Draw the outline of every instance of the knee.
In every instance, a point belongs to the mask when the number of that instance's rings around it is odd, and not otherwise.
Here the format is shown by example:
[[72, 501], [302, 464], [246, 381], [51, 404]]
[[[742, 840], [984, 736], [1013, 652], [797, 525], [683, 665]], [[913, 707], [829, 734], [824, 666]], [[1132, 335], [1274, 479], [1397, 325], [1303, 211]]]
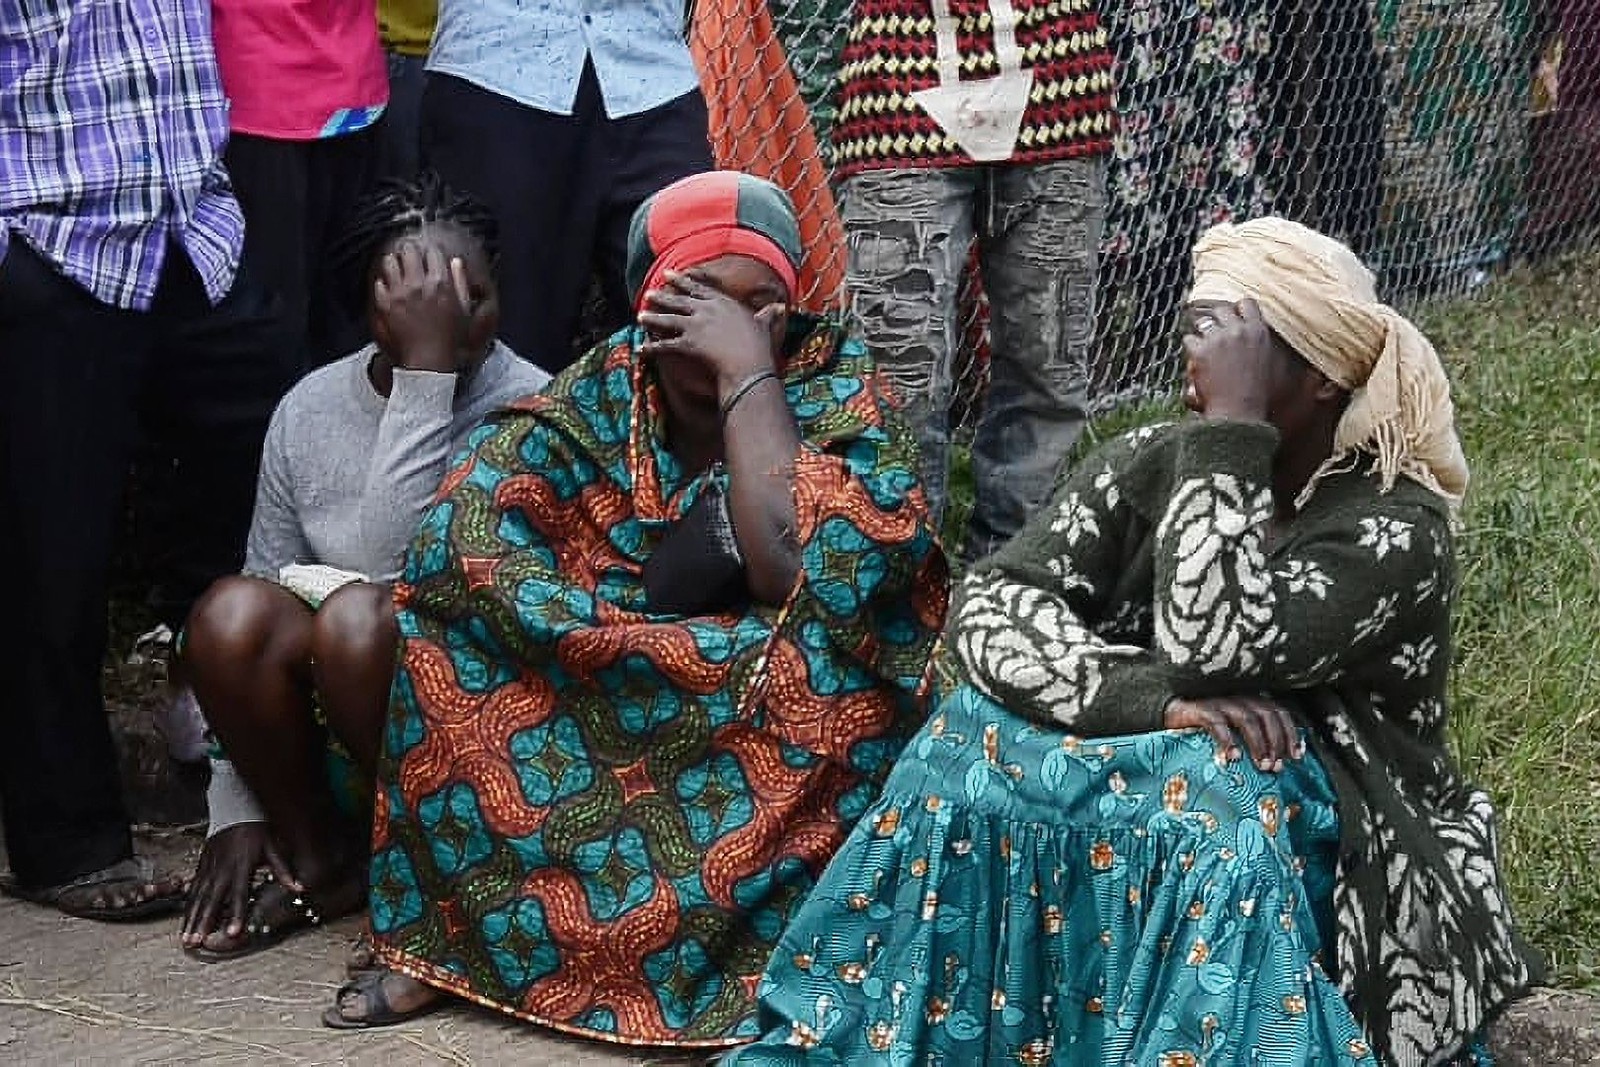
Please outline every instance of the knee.
[[194, 606], [185, 628], [184, 660], [186, 669], [202, 674], [213, 668], [259, 662], [284, 645], [287, 616], [295, 606], [291, 594], [268, 582], [255, 578], [231, 576], [216, 581]]
[[391, 592], [388, 586], [362, 582], [348, 585], [338, 590], [325, 601], [314, 617], [312, 635], [312, 657], [322, 665], [345, 664], [353, 666], [373, 662], [379, 657], [385, 662], [392, 660], [399, 638]]

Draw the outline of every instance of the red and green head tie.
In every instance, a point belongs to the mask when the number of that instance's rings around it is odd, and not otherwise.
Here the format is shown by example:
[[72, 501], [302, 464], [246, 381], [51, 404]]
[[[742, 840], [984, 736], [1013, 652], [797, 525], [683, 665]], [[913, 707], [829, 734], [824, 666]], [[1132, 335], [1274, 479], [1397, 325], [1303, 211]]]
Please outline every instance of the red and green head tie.
[[792, 298], [797, 286], [798, 270], [803, 254], [795, 209], [787, 193], [769, 181], [735, 171], [714, 171], [683, 178], [652, 196], [637, 209], [630, 226], [625, 277], [636, 308], [642, 308], [644, 294], [661, 286], [667, 271], [683, 272], [726, 255], [742, 255], [761, 261], [778, 275]]

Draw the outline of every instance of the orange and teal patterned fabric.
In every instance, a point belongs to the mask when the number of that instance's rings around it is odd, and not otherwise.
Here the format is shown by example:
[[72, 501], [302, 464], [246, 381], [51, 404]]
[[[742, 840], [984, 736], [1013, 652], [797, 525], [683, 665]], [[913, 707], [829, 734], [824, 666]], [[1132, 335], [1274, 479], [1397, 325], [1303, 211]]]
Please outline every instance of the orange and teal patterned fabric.
[[784, 379], [803, 442], [796, 464], [795, 501], [803, 571], [784, 605], [707, 618], [651, 615], [640, 574], [653, 549], [718, 474], [686, 472], [663, 443], [662, 407], [652, 367], [634, 354], [643, 335], [631, 328], [589, 354], [548, 389], [483, 427], [423, 522], [396, 590], [403, 644], [379, 775], [371, 890], [372, 924], [380, 956], [392, 967], [454, 994], [556, 1028], [628, 1043], [719, 1046], [756, 1036], [752, 1007], [758, 977], [785, 923], [858, 817], [869, 808], [903, 743], [925, 716], [930, 656], [946, 612], [947, 566], [927, 519], [912, 442], [877, 381], [865, 350], [832, 326], [795, 318]]

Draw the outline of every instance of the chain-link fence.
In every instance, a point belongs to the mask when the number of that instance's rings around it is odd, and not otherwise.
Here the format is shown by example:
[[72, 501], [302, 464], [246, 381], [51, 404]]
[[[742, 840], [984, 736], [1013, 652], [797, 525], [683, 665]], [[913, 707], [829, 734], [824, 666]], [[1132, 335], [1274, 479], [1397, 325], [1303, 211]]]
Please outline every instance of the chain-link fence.
[[[1344, 238], [1377, 269], [1386, 298], [1401, 305], [1469, 292], [1510, 263], [1596, 242], [1600, 206], [1600, 0], [1104, 0], [1097, 6], [1115, 56], [1117, 134], [1109, 165], [1109, 212], [1101, 248], [1097, 343], [1090, 377], [1101, 406], [1168, 391], [1177, 374], [1175, 320], [1188, 277], [1188, 251], [1199, 231], [1213, 222], [1280, 213]], [[793, 191], [813, 237], [837, 242], [842, 238], [830, 179], [838, 71], [853, 19], [851, 0], [696, 0], [690, 38], [704, 67], [720, 161], [771, 176]], [[981, 282], [974, 271], [961, 300], [969, 322], [960, 402], [964, 419], [980, 400], [987, 353]], [[844, 299], [842, 254], [836, 242], [807, 275], [808, 299], [818, 304]], [[964, 20], [963, 48], [983, 49], [995, 0], [931, 0]], [[1047, 1], [1009, 0], [1020, 11]]]

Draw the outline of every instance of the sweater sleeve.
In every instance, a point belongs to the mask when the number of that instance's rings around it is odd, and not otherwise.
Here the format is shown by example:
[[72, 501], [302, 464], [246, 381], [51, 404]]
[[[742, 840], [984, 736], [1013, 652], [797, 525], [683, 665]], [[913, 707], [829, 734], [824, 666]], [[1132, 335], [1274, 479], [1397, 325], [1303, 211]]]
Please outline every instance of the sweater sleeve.
[[1304, 688], [1333, 681], [1347, 668], [1393, 647], [1394, 665], [1406, 678], [1432, 671], [1446, 652], [1432, 624], [1417, 625], [1422, 613], [1437, 612], [1447, 594], [1449, 579], [1448, 521], [1441, 511], [1418, 504], [1413, 494], [1389, 493], [1359, 512], [1321, 519], [1285, 549], [1269, 557], [1265, 540], [1273, 508], [1271, 470], [1278, 432], [1266, 424], [1200, 421], [1185, 426], [1174, 453], [1172, 489], [1155, 535], [1155, 651], [1183, 695]]
[[211, 774], [207, 792], [207, 802], [209, 822], [207, 833], [208, 839], [236, 825], [266, 821], [264, 813], [250, 788], [229, 760], [214, 754], [211, 760]]
[[247, 542], [244, 574], [276, 581], [282, 568], [288, 564], [311, 561], [311, 551], [294, 502], [294, 484], [288, 447], [285, 406], [280, 404], [271, 419], [264, 443], [258, 478], [255, 503]]
[[974, 686], [1015, 713], [1038, 721], [1054, 723], [1086, 736], [1152, 731], [1163, 726], [1165, 707], [1174, 694], [1162, 666], [1147, 648], [1104, 641], [1095, 631], [1108, 607], [1110, 590], [1124, 560], [1134, 518], [1120, 484], [1122, 472], [1155, 431], [1131, 433], [1088, 458], [1070, 473], [1055, 499], [1004, 549], [974, 569], [960, 586], [951, 618], [949, 643], [964, 676]]
[[389, 582], [398, 574], [403, 554], [424, 513], [438, 491], [451, 457], [453, 406], [458, 377], [452, 374], [396, 369], [365, 478], [359, 510], [360, 541], [364, 558], [362, 570], [371, 580]]

